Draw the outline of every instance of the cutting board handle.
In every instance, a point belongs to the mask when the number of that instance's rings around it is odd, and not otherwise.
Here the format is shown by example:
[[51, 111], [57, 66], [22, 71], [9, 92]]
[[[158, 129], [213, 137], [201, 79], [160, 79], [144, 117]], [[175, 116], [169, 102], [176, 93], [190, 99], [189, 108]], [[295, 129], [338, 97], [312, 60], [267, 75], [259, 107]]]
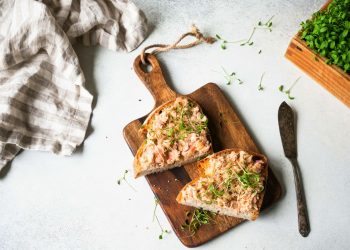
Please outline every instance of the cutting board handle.
[[144, 84], [153, 96], [156, 103], [155, 105], [158, 106], [170, 100], [174, 99], [177, 95], [167, 84], [164, 78], [161, 68], [157, 59], [153, 54], [147, 54], [147, 62], [150, 64], [151, 68], [149, 72], [146, 70], [146, 66], [142, 63], [140, 55], [134, 60], [134, 69], [136, 73], [140, 79]]

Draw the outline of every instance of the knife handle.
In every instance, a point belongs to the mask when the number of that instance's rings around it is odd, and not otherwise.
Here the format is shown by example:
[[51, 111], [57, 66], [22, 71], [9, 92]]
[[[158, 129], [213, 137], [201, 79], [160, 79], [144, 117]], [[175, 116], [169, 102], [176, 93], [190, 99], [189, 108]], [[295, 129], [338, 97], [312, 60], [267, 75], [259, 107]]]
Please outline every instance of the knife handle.
[[305, 195], [304, 194], [302, 180], [299, 166], [296, 158], [294, 158], [290, 159], [290, 161], [293, 166], [294, 179], [295, 183], [296, 195], [297, 199], [298, 219], [299, 232], [303, 237], [307, 237], [310, 232], [310, 228], [307, 210]]

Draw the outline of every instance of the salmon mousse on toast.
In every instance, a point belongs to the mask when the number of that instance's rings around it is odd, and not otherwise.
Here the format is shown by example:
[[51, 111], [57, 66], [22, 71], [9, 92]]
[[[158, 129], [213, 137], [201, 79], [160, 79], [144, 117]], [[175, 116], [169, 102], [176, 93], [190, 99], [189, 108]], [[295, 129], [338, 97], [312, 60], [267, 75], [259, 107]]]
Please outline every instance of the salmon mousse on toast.
[[203, 113], [200, 106], [194, 101], [185, 97], [179, 97], [174, 100], [166, 103], [155, 109], [147, 118], [139, 131], [146, 135], [146, 139], [142, 144], [135, 155], [134, 164], [134, 172], [135, 178], [137, 177], [159, 172], [193, 162], [212, 153], [212, 149], [208, 127], [208, 119]]
[[197, 166], [200, 170], [200, 176], [184, 186], [177, 197], [177, 201], [181, 204], [198, 208], [214, 212], [219, 214], [241, 218], [250, 220], [254, 220], [259, 216], [259, 212], [263, 201], [265, 186], [268, 174], [267, 158], [260, 154], [252, 153], [241, 150], [231, 149], [227, 149], [209, 156], [202, 160], [197, 162]]

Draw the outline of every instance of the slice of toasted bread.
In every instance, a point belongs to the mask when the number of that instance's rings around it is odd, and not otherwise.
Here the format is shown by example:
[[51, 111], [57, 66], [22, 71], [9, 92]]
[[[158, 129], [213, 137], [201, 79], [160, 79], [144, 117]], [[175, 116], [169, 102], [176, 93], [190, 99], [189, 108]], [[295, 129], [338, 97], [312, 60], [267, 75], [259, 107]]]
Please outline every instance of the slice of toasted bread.
[[142, 144], [135, 155], [134, 164], [134, 176], [137, 177], [146, 175], [166, 170], [196, 161], [197, 159], [205, 156], [211, 153], [212, 149], [209, 132], [207, 124], [208, 120], [197, 103], [189, 98], [183, 97], [179, 97], [174, 100], [166, 103], [157, 108], [149, 115], [140, 129], [140, 133], [146, 135], [146, 139]]
[[211, 155], [196, 163], [200, 171], [200, 176], [184, 186], [177, 196], [177, 201], [181, 204], [198, 208], [214, 212], [219, 214], [241, 218], [249, 220], [254, 220], [259, 216], [259, 212], [263, 201], [265, 186], [268, 175], [268, 167], [266, 157], [260, 154], [245, 151], [237, 149], [227, 149]]

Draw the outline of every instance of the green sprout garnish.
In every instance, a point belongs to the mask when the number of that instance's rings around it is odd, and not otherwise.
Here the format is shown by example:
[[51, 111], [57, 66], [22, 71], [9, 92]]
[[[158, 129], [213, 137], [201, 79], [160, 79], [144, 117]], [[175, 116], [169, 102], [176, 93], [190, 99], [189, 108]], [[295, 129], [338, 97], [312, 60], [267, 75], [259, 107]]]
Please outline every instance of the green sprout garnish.
[[253, 42], [250, 40], [252, 39], [255, 32], [257, 28], [258, 27], [253, 27], [253, 29], [248, 39], [244, 42], [240, 44], [240, 46], [244, 46], [248, 44], [249, 46], [253, 45]]
[[258, 22], [258, 26], [263, 28], [266, 29], [268, 29], [271, 33], [272, 31], [272, 27], [271, 29], [272, 25], [272, 20], [274, 16], [272, 16], [268, 19], [269, 20], [264, 23], [261, 21]]
[[232, 183], [235, 177], [233, 173], [232, 169], [227, 169], [227, 171], [228, 177], [224, 180], [223, 185], [226, 191], [229, 191], [231, 189]]
[[243, 166], [243, 168], [238, 162], [237, 164], [240, 168], [243, 171], [240, 173], [235, 172], [235, 174], [238, 180], [244, 189], [251, 187], [250, 188], [256, 189], [259, 188], [259, 189], [263, 189], [263, 187], [260, 182], [260, 175], [257, 173], [250, 172], [247, 168]]
[[163, 228], [156, 214], [156, 210], [158, 206], [159, 202], [159, 200], [155, 197], [154, 196], [155, 205], [153, 213], [153, 221], [156, 220], [158, 225], [159, 226], [161, 230], [161, 234], [157, 237], [161, 240], [162, 238], [163, 240], [164, 234], [169, 234], [170, 232], [170, 231]]
[[[224, 74], [223, 77], [224, 77], [226, 81], [226, 85], [231, 85], [231, 83], [238, 82], [236, 83], [241, 84], [244, 82], [239, 78], [238, 78], [235, 72], [228, 73], [224, 67], [221, 67], [222, 70]], [[214, 72], [221, 73], [217, 71], [216, 71]]]
[[294, 100], [296, 98], [292, 96], [291, 95], [291, 91], [294, 87], [301, 77], [298, 77], [288, 89], [284, 91], [284, 85], [280, 85], [278, 88], [279, 91], [287, 95], [287, 96], [290, 100]]
[[266, 29], [272, 32], [272, 20], [274, 16], [271, 16], [269, 20], [268, 18], [268, 21], [264, 23], [261, 21], [258, 22], [258, 26], [254, 26], [251, 33], [249, 37], [245, 42], [240, 44], [242, 46], [249, 45], [249, 46], [253, 45], [253, 42], [251, 41], [256, 30], [259, 29]]
[[202, 131], [207, 129], [208, 125], [208, 119], [202, 119], [206, 117], [202, 113], [199, 121], [191, 121], [190, 118], [192, 115], [191, 107], [192, 109], [195, 105], [190, 101], [186, 107], [178, 106], [176, 108], [176, 113], [177, 113], [176, 117], [169, 117], [173, 120], [168, 124], [172, 123], [176, 125], [173, 127], [164, 127], [164, 135], [169, 139], [171, 144], [178, 140], [182, 140], [186, 138], [189, 134], [193, 133], [200, 134]]
[[208, 186], [208, 191], [213, 195], [214, 199], [216, 199], [224, 195], [224, 190], [219, 190], [213, 183]]
[[204, 155], [202, 156], [200, 156], [196, 158], [196, 161], [199, 161], [205, 158], [207, 156]]
[[121, 184], [123, 180], [126, 184], [127, 183], [128, 186], [136, 192], [138, 191], [127, 181], [126, 177], [128, 173], [128, 170], [125, 170], [123, 175], [117, 180], [117, 184], [120, 185], [121, 185]]
[[186, 217], [190, 217], [191, 216], [191, 219], [190, 220], [186, 219], [184, 224], [181, 227], [182, 230], [187, 230], [192, 234], [189, 236], [192, 236], [197, 232], [199, 228], [203, 225], [209, 224], [213, 222], [213, 218], [215, 215], [215, 213], [201, 209], [196, 209], [191, 213], [192, 212], [186, 212]]
[[227, 48], [227, 44], [230, 44], [239, 43], [245, 40], [231, 41], [227, 41], [227, 40], [222, 38], [220, 35], [216, 34], [217, 41], [218, 39], [221, 43], [220, 44], [221, 49], [225, 50]]
[[278, 88], [279, 91], [282, 92], [283, 92], [284, 86], [282, 85], [281, 84]]
[[[265, 22], [260, 21], [258, 22], [258, 26], [254, 26], [248, 38], [249, 39], [244, 39], [233, 41], [229, 41], [225, 39], [221, 36], [217, 34], [216, 33], [216, 38], [219, 42], [220, 40], [220, 46], [222, 50], [226, 50], [227, 48], [227, 44], [232, 44], [239, 43], [241, 47], [246, 45], [251, 46], [255, 43], [252, 40], [256, 30], [259, 29], [265, 29], [270, 31], [271, 33], [272, 29], [272, 20], [274, 16], [273, 16]], [[260, 55], [261, 51], [261, 49], [259, 52]]]
[[265, 74], [265, 73], [266, 72], [262, 73], [260, 80], [260, 82], [258, 86], [258, 90], [260, 91], [264, 90], [264, 87], [262, 85], [262, 81]]
[[244, 171], [240, 174], [237, 174], [237, 177], [242, 186], [246, 189], [246, 188], [250, 187], [254, 189], [255, 188], [259, 186], [260, 182], [260, 175], [255, 173], [250, 172], [245, 169], [242, 170]]
[[174, 128], [169, 128], [167, 134], [168, 137], [172, 137], [174, 133]]

